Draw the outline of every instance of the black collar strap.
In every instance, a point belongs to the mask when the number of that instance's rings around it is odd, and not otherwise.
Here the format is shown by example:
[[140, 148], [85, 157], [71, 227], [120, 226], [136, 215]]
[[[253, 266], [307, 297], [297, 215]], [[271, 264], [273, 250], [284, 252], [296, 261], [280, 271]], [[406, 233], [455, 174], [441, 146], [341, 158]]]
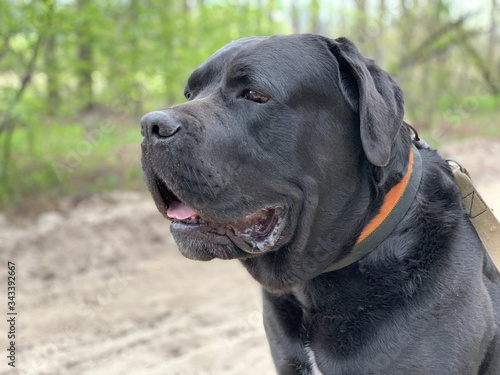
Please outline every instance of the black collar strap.
[[412, 144], [408, 169], [402, 180], [397, 184], [387, 193], [380, 211], [363, 230], [351, 251], [343, 258], [335, 262], [326, 269], [323, 273], [329, 272], [343, 268], [359, 260], [370, 252], [383, 242], [400, 222], [406, 214], [416, 195], [421, 180], [422, 172], [422, 163], [419, 150]]

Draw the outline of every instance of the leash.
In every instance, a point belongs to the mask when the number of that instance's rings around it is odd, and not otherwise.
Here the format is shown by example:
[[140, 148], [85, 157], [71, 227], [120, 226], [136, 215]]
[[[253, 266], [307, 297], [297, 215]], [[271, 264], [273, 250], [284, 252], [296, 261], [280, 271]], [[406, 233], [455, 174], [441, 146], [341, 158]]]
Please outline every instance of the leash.
[[[455, 181], [461, 192], [463, 204], [469, 219], [473, 225], [479, 237], [497, 268], [500, 270], [500, 223], [495, 216], [492, 211], [487, 205], [473, 184], [469, 174], [467, 170], [457, 162], [451, 159], [446, 159], [449, 165], [453, 174]], [[410, 128], [413, 133], [413, 143], [419, 148], [431, 148], [424, 141], [420, 139], [415, 129], [410, 124], [404, 123]]]
[[447, 160], [453, 174], [455, 181], [461, 192], [463, 202], [467, 215], [474, 227], [479, 237], [497, 268], [500, 269], [500, 224], [477, 190], [474, 186], [467, 170], [454, 160]]

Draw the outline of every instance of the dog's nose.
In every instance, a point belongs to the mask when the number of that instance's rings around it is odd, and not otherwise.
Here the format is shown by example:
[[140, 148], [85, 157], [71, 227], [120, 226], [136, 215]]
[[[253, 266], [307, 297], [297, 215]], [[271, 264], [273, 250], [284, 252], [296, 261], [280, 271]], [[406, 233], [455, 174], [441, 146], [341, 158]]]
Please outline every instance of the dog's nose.
[[181, 127], [180, 122], [176, 118], [172, 111], [167, 110], [165, 111], [157, 111], [151, 112], [145, 115], [141, 120], [141, 134], [146, 138], [163, 139], [171, 137], [178, 132]]

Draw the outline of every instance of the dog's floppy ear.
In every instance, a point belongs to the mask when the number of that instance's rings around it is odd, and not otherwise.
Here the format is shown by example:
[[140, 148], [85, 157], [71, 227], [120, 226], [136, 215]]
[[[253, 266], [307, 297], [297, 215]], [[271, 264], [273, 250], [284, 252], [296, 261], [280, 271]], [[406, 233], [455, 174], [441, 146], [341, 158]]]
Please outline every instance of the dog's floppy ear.
[[346, 38], [339, 38], [334, 40], [329, 40], [329, 49], [336, 58], [339, 64], [341, 89], [346, 99], [353, 109], [359, 113], [360, 123], [360, 132], [363, 148], [366, 156], [371, 163], [377, 166], [385, 166], [389, 163], [392, 145], [403, 121], [404, 111], [402, 91], [387, 73], [377, 66], [374, 61], [363, 57], [354, 44]]

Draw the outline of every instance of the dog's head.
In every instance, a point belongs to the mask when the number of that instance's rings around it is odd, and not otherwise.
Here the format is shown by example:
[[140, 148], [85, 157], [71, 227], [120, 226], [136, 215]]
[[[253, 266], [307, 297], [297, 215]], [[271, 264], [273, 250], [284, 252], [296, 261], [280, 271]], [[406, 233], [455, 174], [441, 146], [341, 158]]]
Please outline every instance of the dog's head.
[[[314, 35], [292, 35], [238, 40], [222, 48], [192, 73], [185, 87], [186, 103], [167, 109], [150, 113], [142, 118], [143, 148], [142, 163], [147, 183], [159, 211], [171, 220], [171, 231], [181, 251], [186, 257], [200, 260], [240, 258], [260, 282], [271, 289], [282, 289], [315, 275], [348, 250], [368, 220], [378, 185], [382, 186], [389, 176], [401, 172], [404, 166], [393, 154], [410, 147], [393, 147], [404, 118], [402, 92], [387, 74], [359, 53], [355, 46], [345, 38], [333, 40]], [[314, 256], [313, 251], [329, 237], [327, 255], [315, 264], [304, 266]]]

